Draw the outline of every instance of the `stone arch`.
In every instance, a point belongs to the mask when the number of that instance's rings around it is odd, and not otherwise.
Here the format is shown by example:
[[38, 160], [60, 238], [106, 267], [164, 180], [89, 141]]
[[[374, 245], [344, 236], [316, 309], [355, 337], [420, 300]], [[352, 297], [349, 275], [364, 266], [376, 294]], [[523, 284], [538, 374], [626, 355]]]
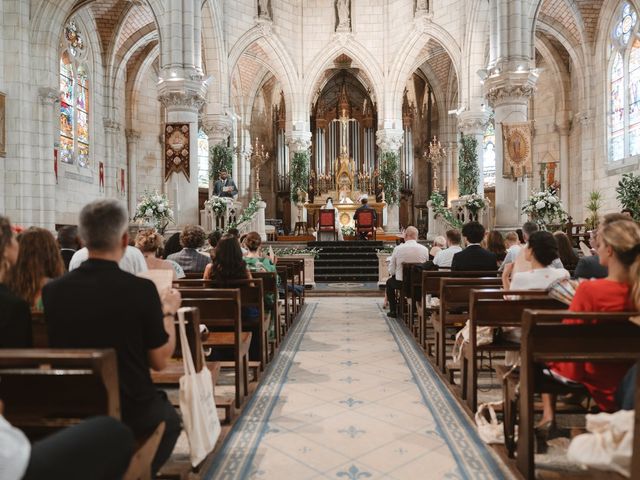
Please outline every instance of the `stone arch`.
[[429, 33], [416, 29], [403, 44], [390, 71], [397, 72], [394, 77], [389, 79], [388, 95], [386, 99], [387, 103], [384, 110], [389, 118], [400, 118], [402, 105], [402, 98], [406, 81], [417, 68], [424, 63], [424, 50], [431, 39], [437, 42], [445, 51], [451, 60], [458, 83], [458, 92], [462, 92], [460, 85], [460, 66], [462, 62], [462, 52], [460, 47], [453, 37], [443, 28], [436, 24], [430, 24]]
[[219, 12], [215, 0], [204, 0], [202, 10], [202, 29], [203, 63], [206, 68], [207, 75], [211, 75], [214, 80], [207, 90], [207, 102], [205, 108], [207, 113], [222, 113], [230, 106], [230, 78], [227, 52], [224, 41], [224, 33]]
[[382, 106], [384, 90], [384, 75], [378, 61], [375, 58], [364, 46], [356, 42], [350, 42], [344, 45], [336, 45], [316, 56], [310, 63], [312, 67], [308, 75], [303, 88], [301, 105], [307, 110], [305, 113], [308, 119], [311, 104], [312, 106], [317, 89], [326, 81], [323, 78], [324, 73], [331, 65], [337, 57], [344, 54], [357, 62], [358, 68], [364, 72], [364, 80], [363, 85], [368, 85], [371, 89], [371, 97], [378, 104], [379, 119], [382, 118], [380, 106]]
[[[475, 1], [472, 5], [469, 17], [469, 23], [470, 27], [465, 34], [464, 47], [460, 72], [460, 89], [459, 100], [460, 104], [469, 110], [474, 110], [481, 107], [479, 106], [484, 103], [484, 95], [482, 83], [476, 73], [480, 69], [486, 68], [488, 61], [486, 54], [486, 48], [489, 42], [489, 6], [487, 2], [479, 1]], [[482, 49], [478, 48], [482, 45]]]

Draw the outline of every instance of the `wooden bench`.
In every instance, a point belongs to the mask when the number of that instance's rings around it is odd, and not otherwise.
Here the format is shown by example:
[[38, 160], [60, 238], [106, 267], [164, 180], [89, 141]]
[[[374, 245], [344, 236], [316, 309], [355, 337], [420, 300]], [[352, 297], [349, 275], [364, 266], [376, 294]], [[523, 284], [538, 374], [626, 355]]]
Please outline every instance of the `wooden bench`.
[[[299, 313], [304, 302], [304, 260], [300, 259], [279, 259], [277, 266], [279, 275], [282, 270], [284, 276], [283, 266], [286, 270], [287, 284], [291, 287], [286, 287], [289, 291], [287, 292], [291, 303], [292, 310], [294, 317]], [[297, 295], [294, 290], [295, 286], [302, 286], [302, 295]]]
[[[469, 317], [469, 295], [472, 289], [487, 287], [495, 287], [500, 285], [500, 279], [496, 277], [476, 277], [472, 278], [444, 277], [440, 279], [440, 290], [439, 294], [440, 304], [438, 315], [432, 315], [432, 325], [434, 330], [435, 360], [436, 367], [443, 373], [447, 373], [446, 359], [447, 329], [453, 327], [462, 328]], [[453, 369], [449, 369], [450, 382], [453, 382]]]
[[[4, 415], [10, 423], [22, 430], [33, 441], [64, 428], [78, 424], [89, 416], [106, 415], [119, 420], [121, 415], [116, 357], [115, 350], [55, 349], [0, 349], [0, 395], [5, 405]], [[137, 447], [124, 478], [126, 480], [151, 480], [151, 465], [166, 426], [162, 421], [152, 434], [137, 441]]]
[[[501, 328], [521, 326], [522, 313], [526, 309], [562, 309], [567, 307], [563, 303], [548, 296], [545, 290], [510, 291], [501, 289], [489, 290], [480, 290], [472, 289], [469, 294], [469, 318], [470, 322], [469, 335], [469, 342], [464, 345], [461, 361], [461, 374], [462, 398], [473, 412], [477, 410], [478, 361], [480, 356], [484, 351], [489, 353], [520, 350], [520, 344], [506, 340], [498, 341], [487, 345], [477, 346], [477, 327]], [[518, 296], [518, 299], [504, 299], [510, 296]]]
[[[221, 366], [220, 362], [204, 362], [203, 350], [201, 338], [199, 310], [196, 308], [188, 308], [185, 314], [185, 328], [190, 351], [196, 372], [200, 372], [205, 365], [211, 373], [213, 386], [216, 385], [219, 375]], [[183, 362], [183, 353], [181, 350], [179, 326], [177, 319], [175, 323], [176, 347], [174, 353], [166, 368], [158, 372], [151, 370], [151, 376], [153, 383], [164, 388], [178, 388], [180, 379], [185, 374]], [[233, 415], [233, 402], [223, 397], [216, 397], [216, 407], [223, 410], [225, 415], [223, 419], [223, 423], [230, 423]], [[175, 395], [169, 398], [175, 406], [179, 408], [179, 402], [173, 401], [176, 400]]]
[[275, 354], [275, 351], [279, 346], [282, 340], [280, 320], [280, 311], [278, 287], [278, 280], [277, 273], [273, 272], [252, 272], [252, 277], [258, 279], [262, 279], [264, 294], [266, 295], [270, 294], [273, 299], [273, 304], [268, 313], [271, 317], [273, 323], [275, 334], [275, 338], [273, 342], [272, 341], [273, 347], [271, 354]]
[[31, 310], [32, 330], [32, 346], [35, 348], [48, 348], [49, 346], [47, 325], [44, 316], [44, 312], [40, 311], [35, 311]]
[[[523, 316], [522, 329], [519, 410], [519, 429], [516, 466], [525, 479], [535, 479], [534, 444], [534, 392], [539, 391], [534, 384], [535, 365], [552, 361], [602, 362], [613, 361], [638, 361], [640, 357], [640, 327], [628, 320], [632, 316], [639, 316], [639, 313], [620, 313], [602, 312], [596, 313], [570, 312], [559, 310], [525, 310]], [[636, 381], [636, 413], [631, 478], [640, 478], [640, 420], [638, 416], [640, 409], [640, 382]], [[603, 323], [570, 325], [561, 323], [563, 319], [597, 320]], [[611, 473], [607, 473], [607, 478], [623, 478]]]
[[397, 290], [397, 308], [398, 318], [402, 319], [409, 329], [413, 332], [413, 321], [412, 317], [415, 310], [413, 306], [412, 281], [413, 268], [421, 264], [417, 262], [406, 262], [401, 265], [402, 271], [402, 287]]
[[[240, 289], [223, 289], [215, 293], [216, 297], [198, 298], [184, 298], [181, 305], [188, 307], [197, 307], [200, 312], [200, 321], [210, 329], [207, 339], [202, 342], [205, 347], [210, 346], [215, 349], [233, 351], [233, 367], [235, 371], [235, 403], [237, 408], [241, 407], [244, 397], [248, 396], [248, 389], [249, 349], [252, 336], [251, 332], [243, 331], [241, 315]], [[218, 331], [222, 329], [232, 328], [232, 332]]]

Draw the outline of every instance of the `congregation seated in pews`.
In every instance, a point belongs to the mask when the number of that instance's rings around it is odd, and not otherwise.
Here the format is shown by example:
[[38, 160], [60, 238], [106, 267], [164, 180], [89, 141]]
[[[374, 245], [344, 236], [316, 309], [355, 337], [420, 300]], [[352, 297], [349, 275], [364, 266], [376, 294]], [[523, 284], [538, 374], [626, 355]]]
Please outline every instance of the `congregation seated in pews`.
[[[480, 251], [489, 247], [491, 234], [486, 235], [487, 241], [480, 243], [476, 224], [467, 228], [465, 239], [468, 245], [464, 250], [459, 245], [459, 231], [447, 231], [446, 249], [439, 249], [430, 261], [424, 261], [420, 253], [404, 256], [398, 247], [392, 255], [393, 275], [402, 272], [403, 284], [387, 282], [390, 306], [398, 305], [398, 320], [404, 321], [429, 360], [452, 386], [469, 415], [488, 410], [483, 403], [488, 402], [503, 422], [504, 440], [496, 440], [514, 460], [514, 465], [525, 478], [537, 478], [533, 453], [546, 453], [549, 439], [583, 433], [585, 428], [560, 428], [562, 423], [582, 424], [568, 416], [640, 408], [636, 399], [637, 367], [633, 365], [640, 360], [640, 226], [622, 214], [605, 215], [592, 241], [595, 255], [578, 258], [574, 251], [568, 252], [562, 235], [539, 231], [537, 225], [527, 221], [523, 226], [525, 244], [518, 242], [516, 232], [509, 232], [504, 248], [505, 257], [501, 265], [496, 252]], [[570, 461], [598, 469], [608, 469], [635, 478], [640, 475], [640, 431], [636, 428], [633, 444], [627, 440], [607, 444], [601, 456], [608, 455], [615, 467], [590, 459], [584, 448], [597, 448], [603, 437], [576, 436], [568, 451]], [[444, 270], [455, 257], [466, 259], [461, 265], [478, 265], [491, 257], [491, 271]], [[614, 417], [596, 417], [586, 423], [588, 428], [596, 422], [607, 427]], [[634, 426], [630, 424], [617, 435], [633, 435]], [[577, 280], [569, 279], [574, 268]], [[494, 404], [497, 395], [504, 399]], [[571, 270], [563, 269], [563, 260]]]

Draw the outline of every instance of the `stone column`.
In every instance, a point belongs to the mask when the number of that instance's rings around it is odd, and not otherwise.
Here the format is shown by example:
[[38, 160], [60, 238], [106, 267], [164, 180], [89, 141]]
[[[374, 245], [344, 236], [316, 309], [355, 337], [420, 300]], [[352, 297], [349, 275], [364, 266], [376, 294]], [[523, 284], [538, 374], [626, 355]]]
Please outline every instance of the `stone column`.
[[[293, 157], [296, 153], [303, 153], [308, 152], [311, 147], [311, 141], [312, 135], [310, 131], [294, 131], [286, 135], [286, 143], [289, 148], [290, 164]], [[296, 204], [292, 200], [291, 205], [291, 228], [293, 229], [298, 217], [298, 209]], [[306, 221], [306, 210], [303, 208], [303, 214], [302, 221]], [[311, 161], [310, 156], [308, 161]]]
[[563, 122], [557, 125], [557, 129], [559, 136], [560, 158], [559, 164], [560, 170], [560, 189], [561, 201], [566, 211], [569, 211], [570, 203], [570, 163], [569, 144], [570, 126], [568, 122]]
[[198, 134], [198, 112], [204, 104], [206, 96], [206, 85], [199, 76], [197, 80], [187, 79], [177, 79], [168, 72], [171, 80], [161, 79], [158, 86], [159, 99], [165, 108], [166, 116], [165, 123], [188, 123], [190, 128], [190, 137], [189, 141], [190, 147], [190, 177], [188, 181], [182, 173], [172, 174], [167, 181], [167, 190], [175, 215], [175, 224], [179, 228], [188, 224], [199, 225], [198, 192], [197, 174], [198, 170], [197, 140]]
[[38, 157], [40, 161], [40, 204], [39, 208], [40, 212], [39, 218], [35, 218], [36, 213], [34, 210], [34, 220], [43, 227], [53, 230], [56, 222], [55, 216], [56, 206], [52, 199], [55, 199], [55, 187], [56, 183], [54, 169], [54, 147], [59, 135], [59, 107], [60, 97], [59, 90], [42, 86], [39, 90], [40, 108], [40, 114], [39, 119], [41, 139], [40, 143], [41, 153]]
[[[403, 129], [387, 128], [376, 131], [376, 143], [379, 148], [381, 154], [385, 152], [390, 152], [399, 156], [399, 151], [403, 144]], [[389, 233], [397, 233], [399, 230], [399, 199], [397, 204], [391, 205], [387, 204], [386, 210], [387, 212], [387, 218], [385, 219], [385, 231]], [[397, 124], [401, 124], [401, 122], [396, 122]]]
[[137, 174], [138, 152], [138, 146], [141, 135], [139, 131], [131, 129], [127, 129], [125, 133], [127, 142], [127, 153], [128, 175], [128, 204], [129, 212], [131, 219], [135, 215], [138, 195], [137, 188]]
[[[227, 114], [206, 114], [202, 120], [202, 128], [208, 138], [209, 146], [210, 147], [220, 144], [226, 145], [232, 129], [232, 120]], [[237, 155], [234, 154], [234, 160], [231, 175], [237, 184], [239, 180], [237, 159]], [[212, 194], [214, 184], [217, 179], [212, 177], [209, 181], [209, 198]]]
[[537, 71], [528, 71], [508, 72], [491, 75], [484, 83], [487, 100], [494, 109], [494, 114], [496, 141], [496, 203], [495, 208], [496, 228], [505, 229], [517, 228], [522, 222], [521, 208], [526, 197], [528, 184], [527, 179], [514, 181], [513, 179], [503, 177], [503, 150], [502, 123], [517, 123], [528, 121], [528, 109], [529, 101], [534, 92], [537, 79]]
[[477, 162], [480, 174], [477, 189], [477, 193], [484, 196], [483, 165], [484, 148], [483, 147], [484, 135], [489, 117], [488, 112], [482, 111], [466, 111], [461, 113], [458, 119], [458, 127], [463, 135], [471, 135], [475, 137], [477, 144], [476, 150]]
[[[120, 156], [118, 153], [118, 138], [121, 128], [120, 123], [111, 118], [104, 118], [103, 123], [105, 134], [105, 153], [104, 158], [105, 180], [105, 198], [119, 198], [118, 187], [120, 181], [119, 176], [119, 163], [118, 159]], [[134, 215], [130, 211], [130, 216]]]

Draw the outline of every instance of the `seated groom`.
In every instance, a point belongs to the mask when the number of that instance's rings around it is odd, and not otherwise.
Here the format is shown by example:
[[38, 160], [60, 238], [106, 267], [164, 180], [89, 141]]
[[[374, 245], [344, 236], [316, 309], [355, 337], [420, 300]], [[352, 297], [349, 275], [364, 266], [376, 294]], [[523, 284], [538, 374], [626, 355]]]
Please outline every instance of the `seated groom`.
[[465, 249], [455, 254], [452, 261], [451, 266], [451, 271], [496, 271], [498, 267], [497, 262], [497, 256], [493, 253], [481, 247], [480, 244], [484, 237], [485, 231], [484, 227], [478, 222], [469, 222], [462, 227], [462, 234], [467, 245]]
[[[357, 226], [359, 223], [359, 216], [360, 212], [365, 211], [363, 210], [371, 211], [373, 215], [373, 223], [375, 227], [377, 219], [377, 214], [375, 210], [368, 203], [368, 195], [363, 195], [360, 200], [361, 201], [361, 205], [355, 212], [353, 217]], [[360, 232], [359, 236], [361, 240], [367, 240], [368, 236], [367, 232]]]
[[402, 288], [403, 282], [403, 263], [425, 263], [429, 258], [429, 250], [424, 246], [417, 242], [418, 236], [418, 231], [415, 227], [411, 226], [405, 230], [405, 242], [395, 247], [390, 258], [389, 273], [391, 276], [386, 283], [386, 291], [389, 307], [388, 317], [396, 318], [397, 304], [395, 291]]
[[165, 368], [174, 350], [175, 342], [174, 316], [182, 302], [178, 291], [166, 289], [160, 300], [156, 287], [150, 280], [139, 278], [118, 268], [128, 242], [128, 215], [125, 206], [115, 199], [93, 201], [80, 211], [79, 234], [88, 250], [88, 259], [72, 272], [45, 285], [42, 295], [51, 348], [115, 348], [117, 358], [122, 420], [140, 438], [153, 432], [160, 422], [165, 422], [165, 431], [152, 464], [154, 475], [170, 456], [181, 430], [180, 418], [164, 393], [156, 389], [151, 380], [150, 368], [159, 371]]
[[227, 197], [232, 198], [238, 194], [237, 186], [226, 170], [222, 170], [219, 175], [220, 175], [219, 179], [215, 182], [213, 190], [213, 194], [220, 197]]

